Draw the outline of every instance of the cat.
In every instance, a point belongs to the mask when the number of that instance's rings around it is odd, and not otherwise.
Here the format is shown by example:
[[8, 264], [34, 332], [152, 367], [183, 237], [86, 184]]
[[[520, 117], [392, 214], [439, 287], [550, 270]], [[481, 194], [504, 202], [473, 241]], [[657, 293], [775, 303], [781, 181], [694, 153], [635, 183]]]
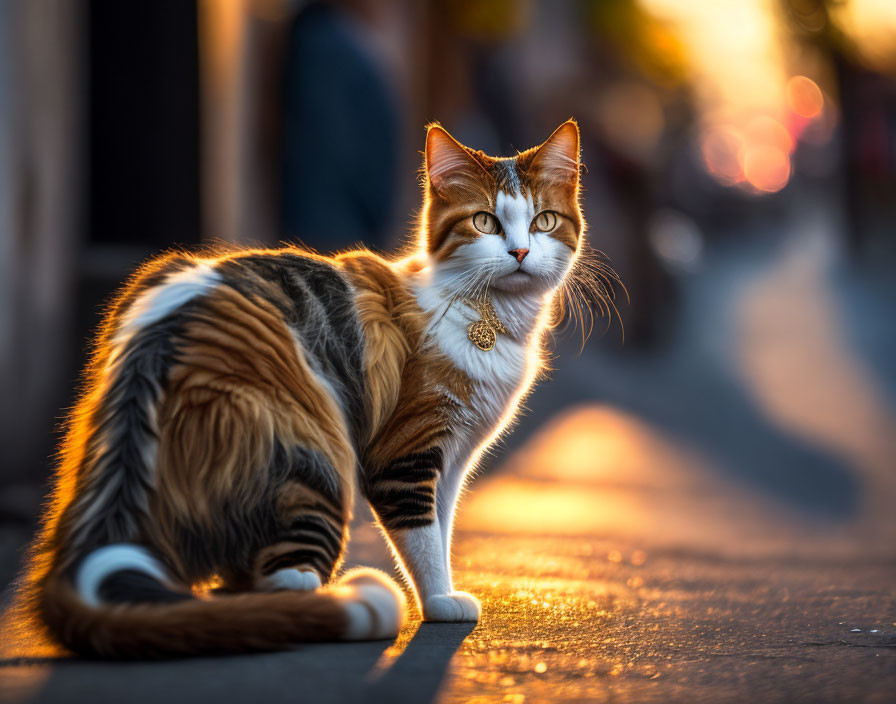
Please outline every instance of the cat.
[[[559, 292], [582, 250], [584, 223], [579, 201], [580, 142], [577, 124], [569, 119], [541, 145], [508, 158], [495, 158], [462, 145], [437, 123], [427, 127], [421, 215], [413, 248], [391, 259], [361, 249], [327, 257], [295, 247], [218, 252], [216, 257], [173, 251], [145, 264], [124, 287], [104, 318], [79, 402], [68, 420], [54, 488], [23, 582], [33, 608], [49, 635], [76, 654], [124, 658], [281, 649], [300, 641], [394, 638], [405, 619], [404, 593], [385, 573], [361, 568], [336, 579], [348, 537], [347, 526], [357, 492], [369, 501], [428, 622], [477, 622], [481, 612], [475, 596], [454, 590], [450, 562], [453, 515], [466, 478], [481, 454], [506, 427], [541, 369]], [[200, 591], [215, 579], [218, 589]]]

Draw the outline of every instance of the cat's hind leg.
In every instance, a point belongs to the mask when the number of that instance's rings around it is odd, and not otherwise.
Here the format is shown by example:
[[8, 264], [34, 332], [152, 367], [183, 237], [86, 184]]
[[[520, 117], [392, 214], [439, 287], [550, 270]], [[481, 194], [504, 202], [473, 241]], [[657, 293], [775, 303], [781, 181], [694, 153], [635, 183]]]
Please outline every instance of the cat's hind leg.
[[347, 538], [348, 509], [346, 491], [340, 484], [338, 476], [319, 453], [305, 450], [297, 450], [292, 453], [289, 475], [277, 485], [273, 506], [276, 529], [274, 540], [259, 550], [253, 560], [253, 585], [255, 589], [267, 591], [283, 589], [310, 591], [318, 588], [329, 581], [341, 562]]
[[320, 453], [304, 450], [297, 450], [289, 454], [290, 459], [276, 471], [287, 478], [280, 480], [273, 505], [277, 528], [276, 539], [258, 551], [253, 561], [253, 588], [258, 591], [312, 591], [321, 588], [337, 597], [344, 607], [347, 618], [347, 628], [341, 638], [345, 640], [372, 640], [395, 637], [404, 622], [406, 602], [403, 592], [388, 575], [373, 569], [361, 568], [351, 570], [336, 581], [331, 581], [340, 566], [348, 536], [349, 492], [339, 484], [338, 477]]

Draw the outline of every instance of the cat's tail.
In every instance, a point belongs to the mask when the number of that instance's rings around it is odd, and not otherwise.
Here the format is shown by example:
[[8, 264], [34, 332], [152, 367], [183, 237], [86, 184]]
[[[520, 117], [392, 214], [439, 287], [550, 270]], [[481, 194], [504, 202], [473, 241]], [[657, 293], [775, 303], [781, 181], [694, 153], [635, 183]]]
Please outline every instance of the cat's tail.
[[170, 585], [162, 564], [143, 548], [129, 543], [106, 546], [88, 556], [69, 579], [62, 571], [47, 574], [36, 597], [38, 614], [51, 633], [64, 646], [81, 655], [108, 658], [156, 658], [204, 654], [282, 650], [295, 643], [311, 641], [387, 639], [396, 636], [404, 621], [405, 597], [397, 585], [383, 573], [368, 569], [351, 571], [336, 584], [314, 591], [252, 592], [201, 597]]

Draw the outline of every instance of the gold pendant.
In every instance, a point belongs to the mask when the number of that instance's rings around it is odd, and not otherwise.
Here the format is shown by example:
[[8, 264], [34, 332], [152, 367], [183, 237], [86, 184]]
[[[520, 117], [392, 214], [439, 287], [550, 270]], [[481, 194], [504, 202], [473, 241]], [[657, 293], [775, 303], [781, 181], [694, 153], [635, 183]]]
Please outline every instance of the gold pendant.
[[490, 351], [496, 344], [498, 333], [507, 334], [507, 329], [499, 319], [489, 298], [468, 301], [468, 303], [478, 311], [481, 316], [480, 320], [470, 324], [467, 329], [469, 339], [479, 349], [483, 351]]
[[496, 331], [483, 320], [479, 320], [469, 325], [467, 329], [469, 338], [477, 348], [483, 351], [488, 351], [494, 348], [497, 338]]

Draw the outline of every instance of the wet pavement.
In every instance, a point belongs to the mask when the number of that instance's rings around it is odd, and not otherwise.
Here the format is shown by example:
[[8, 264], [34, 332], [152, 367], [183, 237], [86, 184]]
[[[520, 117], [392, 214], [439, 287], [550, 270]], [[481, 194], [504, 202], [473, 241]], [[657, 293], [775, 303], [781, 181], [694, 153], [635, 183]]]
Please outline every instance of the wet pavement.
[[[316, 645], [280, 654], [122, 664], [41, 659], [31, 643], [4, 632], [5, 659], [0, 667], [0, 701], [69, 702], [337, 701], [441, 702], [896, 702], [896, 431], [893, 374], [896, 334], [891, 318], [896, 287], [866, 270], [860, 278], [838, 267], [834, 242], [821, 223], [811, 223], [775, 244], [712, 251], [702, 273], [684, 282], [679, 330], [664, 350], [649, 354], [559, 351], [552, 379], [529, 400], [529, 411], [490, 471], [474, 483], [459, 513], [454, 547], [456, 583], [483, 600], [483, 618], [477, 626], [409, 623], [395, 643]], [[361, 519], [355, 531], [350, 561], [385, 565], [389, 559], [376, 530]]]
[[[585, 407], [570, 412], [525, 451], [514, 474], [489, 478], [470, 499], [457, 547], [463, 588], [484, 596], [484, 620], [460, 647], [440, 701], [708, 701], [892, 701], [896, 692], [896, 574], [890, 545], [878, 543], [859, 550], [818, 527], [777, 520], [773, 512], [744, 506], [750, 498], [702, 480], [690, 485], [674, 472], [662, 482], [647, 479], [683, 459], [631, 419], [613, 417], [613, 411]], [[556, 476], [556, 459], [564, 456], [557, 444], [618, 443], [622, 438], [633, 446], [616, 448], [628, 464], [629, 482], [611, 482], [608, 476]]]

